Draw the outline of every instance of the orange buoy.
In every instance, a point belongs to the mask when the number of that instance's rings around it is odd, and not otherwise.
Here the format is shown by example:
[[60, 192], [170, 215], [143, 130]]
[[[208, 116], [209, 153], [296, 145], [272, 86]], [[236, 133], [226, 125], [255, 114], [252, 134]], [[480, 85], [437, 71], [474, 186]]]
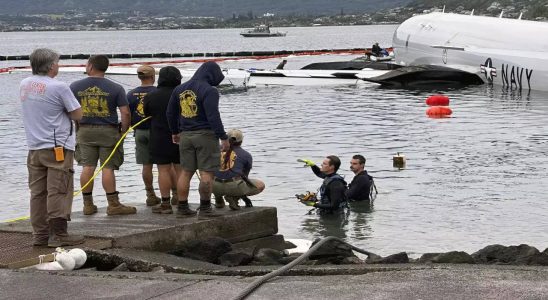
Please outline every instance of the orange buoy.
[[442, 94], [438, 95], [433, 95], [427, 98], [426, 100], [426, 104], [430, 106], [448, 106], [449, 104], [449, 97], [444, 95], [440, 95]]
[[428, 117], [435, 118], [441, 118], [448, 117], [452, 114], [452, 110], [448, 107], [444, 106], [432, 106], [427, 109], [426, 114]]

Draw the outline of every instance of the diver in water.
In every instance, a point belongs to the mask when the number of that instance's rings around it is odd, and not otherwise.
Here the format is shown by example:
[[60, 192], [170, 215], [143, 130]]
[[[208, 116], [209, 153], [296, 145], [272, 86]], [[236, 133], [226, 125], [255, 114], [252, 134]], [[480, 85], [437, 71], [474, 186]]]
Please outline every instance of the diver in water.
[[325, 158], [322, 163], [321, 168], [317, 166], [310, 160], [301, 160], [308, 166], [310, 166], [315, 175], [324, 180], [319, 190], [319, 197], [318, 201], [308, 200], [310, 201], [300, 201], [305, 205], [314, 207], [320, 209], [320, 213], [333, 213], [347, 206], [347, 202], [346, 195], [347, 185], [343, 177], [336, 173], [341, 165], [340, 159], [334, 155], [330, 155]]

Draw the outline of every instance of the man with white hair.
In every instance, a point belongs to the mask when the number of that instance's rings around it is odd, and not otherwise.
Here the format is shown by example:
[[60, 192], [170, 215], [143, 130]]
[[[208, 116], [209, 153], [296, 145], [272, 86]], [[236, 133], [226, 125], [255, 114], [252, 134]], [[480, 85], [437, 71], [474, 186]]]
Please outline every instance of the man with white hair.
[[27, 166], [29, 175], [30, 203], [30, 219], [33, 230], [34, 246], [60, 247], [84, 243], [84, 237], [77, 235], [69, 235], [67, 231], [67, 222], [70, 218], [73, 196], [73, 161], [75, 146], [75, 135], [72, 120], [79, 121], [82, 117], [82, 109], [67, 84], [54, 79], [57, 75], [59, 70], [59, 54], [50, 49], [40, 48], [33, 51], [30, 57], [30, 61], [33, 75], [23, 80], [20, 85], [20, 97], [22, 109], [22, 116], [29, 150], [27, 160]]

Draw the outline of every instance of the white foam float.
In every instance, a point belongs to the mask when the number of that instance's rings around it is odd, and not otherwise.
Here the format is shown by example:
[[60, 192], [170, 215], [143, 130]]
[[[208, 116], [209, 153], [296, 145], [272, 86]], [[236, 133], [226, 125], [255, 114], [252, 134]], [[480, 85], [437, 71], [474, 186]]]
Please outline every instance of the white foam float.
[[289, 255], [293, 254], [294, 253], [303, 253], [307, 252], [310, 248], [312, 244], [312, 241], [304, 239], [285, 239], [285, 241], [289, 242], [297, 246], [297, 247], [289, 249], [285, 249], [284, 251]]
[[43, 263], [43, 261], [46, 256], [41, 254], [39, 257], [39, 264], [34, 267], [39, 270], [52, 271], [61, 271], [59, 270], [70, 271], [79, 268], [84, 265], [86, 260], [87, 260], [87, 256], [84, 250], [78, 248], [72, 249], [69, 252], [62, 248], [56, 248], [56, 252], [53, 253], [54, 258], [54, 262], [49, 262]]

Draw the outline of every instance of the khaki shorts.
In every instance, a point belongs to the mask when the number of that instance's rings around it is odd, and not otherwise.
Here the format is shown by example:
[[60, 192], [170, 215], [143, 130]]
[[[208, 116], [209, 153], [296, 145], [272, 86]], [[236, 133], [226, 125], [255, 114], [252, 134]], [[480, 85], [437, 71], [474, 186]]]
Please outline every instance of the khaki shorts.
[[149, 143], [150, 141], [149, 137], [151, 132], [147, 129], [136, 129], [135, 134], [135, 143], [136, 147], [135, 149], [136, 163], [141, 165], [148, 164], [152, 164], [150, 157]]
[[[221, 196], [238, 196], [236, 197], [247, 195], [245, 196], [251, 195], [255, 195], [260, 192], [256, 186], [251, 186], [241, 179], [229, 182], [220, 182], [214, 179], [213, 186], [213, 194]], [[252, 178], [249, 180], [253, 182]]]
[[[81, 126], [77, 132], [77, 141], [75, 153], [75, 158], [80, 166], [97, 166], [97, 162], [100, 160], [101, 166], [110, 155], [121, 136], [118, 128], [111, 126], [94, 125], [92, 126]], [[124, 159], [123, 144], [122, 142], [104, 167], [108, 169], [118, 170], [123, 163]]]
[[212, 172], [217, 171], [220, 167], [220, 148], [219, 141], [213, 131], [209, 130], [198, 130], [194, 131], [185, 131], [180, 134], [180, 142], [179, 146], [181, 166], [184, 170], [193, 172], [197, 170]]

